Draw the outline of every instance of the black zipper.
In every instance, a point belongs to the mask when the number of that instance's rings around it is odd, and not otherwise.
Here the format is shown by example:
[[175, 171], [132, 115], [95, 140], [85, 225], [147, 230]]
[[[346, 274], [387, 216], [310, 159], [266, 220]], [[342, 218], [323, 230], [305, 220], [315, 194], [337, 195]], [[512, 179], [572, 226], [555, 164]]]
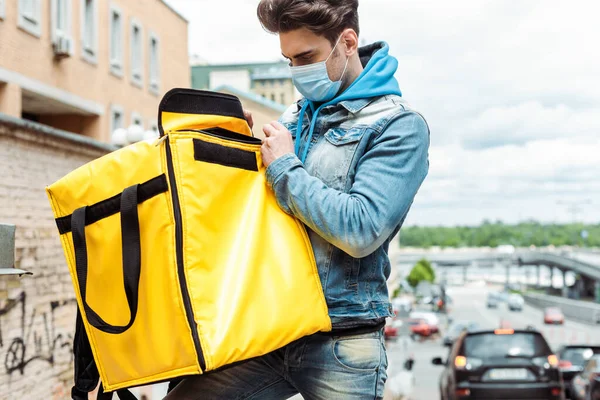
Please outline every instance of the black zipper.
[[190, 326], [199, 362], [203, 373], [206, 369], [206, 363], [203, 355], [196, 324], [194, 318], [185, 275], [183, 253], [183, 240], [182, 217], [176, 184], [172, 153], [170, 146], [170, 141], [168, 137], [165, 144], [168, 172], [171, 189], [172, 198], [175, 221], [176, 251], [176, 255], [178, 270], [178, 275], [188, 322]]

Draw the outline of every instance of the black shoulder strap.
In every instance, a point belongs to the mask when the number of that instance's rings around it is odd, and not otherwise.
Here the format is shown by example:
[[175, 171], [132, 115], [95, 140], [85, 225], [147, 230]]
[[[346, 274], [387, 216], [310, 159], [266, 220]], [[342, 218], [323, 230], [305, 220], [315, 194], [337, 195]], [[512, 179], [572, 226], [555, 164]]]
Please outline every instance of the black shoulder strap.
[[91, 347], [85, 329], [80, 311], [77, 310], [75, 333], [73, 344], [74, 361], [75, 377], [74, 375], [75, 384], [72, 390], [72, 400], [87, 400], [89, 392], [93, 391], [97, 387], [99, 380], [99, 373], [93, 357]]
[[[133, 393], [127, 389], [120, 389], [115, 392], [118, 396], [119, 400], [137, 400], [137, 399]], [[112, 400], [113, 398], [113, 392], [105, 392], [102, 384], [101, 383], [97, 397], [97, 400]]]

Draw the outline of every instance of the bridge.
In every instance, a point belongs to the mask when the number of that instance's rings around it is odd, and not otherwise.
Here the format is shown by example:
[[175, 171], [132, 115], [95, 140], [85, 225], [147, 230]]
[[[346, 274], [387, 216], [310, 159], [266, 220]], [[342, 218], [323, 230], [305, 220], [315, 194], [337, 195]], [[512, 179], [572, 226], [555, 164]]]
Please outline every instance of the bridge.
[[[578, 278], [572, 290], [577, 298], [581, 296], [593, 298], [600, 285], [600, 252], [590, 251], [578, 251], [574, 252], [566, 251], [540, 251], [524, 249], [511, 252], [502, 252], [491, 250], [482, 251], [474, 250], [470, 251], [404, 252], [396, 255], [395, 262], [404, 263], [415, 263], [422, 258], [427, 258], [435, 267], [464, 267], [466, 272], [468, 267], [489, 267], [500, 264], [507, 267], [506, 282], [509, 282], [509, 271], [511, 266], [538, 266], [538, 287], [539, 285], [539, 268], [544, 266], [549, 268], [553, 278], [556, 270], [562, 272], [563, 278], [568, 271], [575, 273]], [[563, 294], [567, 296], [567, 290], [563, 290]]]

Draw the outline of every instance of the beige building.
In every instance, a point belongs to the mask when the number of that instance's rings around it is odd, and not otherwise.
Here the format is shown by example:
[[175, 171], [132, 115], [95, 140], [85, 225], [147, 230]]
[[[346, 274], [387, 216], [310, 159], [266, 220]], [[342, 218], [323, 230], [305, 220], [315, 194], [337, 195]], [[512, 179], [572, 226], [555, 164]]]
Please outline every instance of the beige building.
[[132, 124], [141, 125], [145, 131], [156, 129], [158, 103], [165, 92], [174, 87], [190, 87], [188, 47], [188, 22], [161, 0], [0, 0], [0, 113], [41, 123], [56, 128], [85, 135], [109, 143], [112, 132], [119, 127], [126, 128]]

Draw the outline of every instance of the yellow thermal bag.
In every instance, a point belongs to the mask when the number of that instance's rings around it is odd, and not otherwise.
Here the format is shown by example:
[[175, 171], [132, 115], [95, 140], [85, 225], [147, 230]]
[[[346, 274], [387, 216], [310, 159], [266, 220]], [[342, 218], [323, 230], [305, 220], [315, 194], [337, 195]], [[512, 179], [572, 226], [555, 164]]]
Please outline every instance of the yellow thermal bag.
[[[267, 186], [260, 152], [261, 140], [254, 137], [244, 117], [241, 104], [236, 97], [218, 93], [175, 88], [166, 94], [159, 106], [160, 139], [140, 142], [120, 149], [80, 167], [47, 188], [74, 287], [84, 332], [78, 332], [79, 340], [86, 335], [103, 387], [107, 392], [205, 372], [268, 353], [304, 336], [332, 329], [311, 246], [303, 225], [278, 207], [274, 195]], [[76, 361], [76, 376], [89, 366], [78, 366]], [[88, 389], [96, 383], [88, 382]]]

